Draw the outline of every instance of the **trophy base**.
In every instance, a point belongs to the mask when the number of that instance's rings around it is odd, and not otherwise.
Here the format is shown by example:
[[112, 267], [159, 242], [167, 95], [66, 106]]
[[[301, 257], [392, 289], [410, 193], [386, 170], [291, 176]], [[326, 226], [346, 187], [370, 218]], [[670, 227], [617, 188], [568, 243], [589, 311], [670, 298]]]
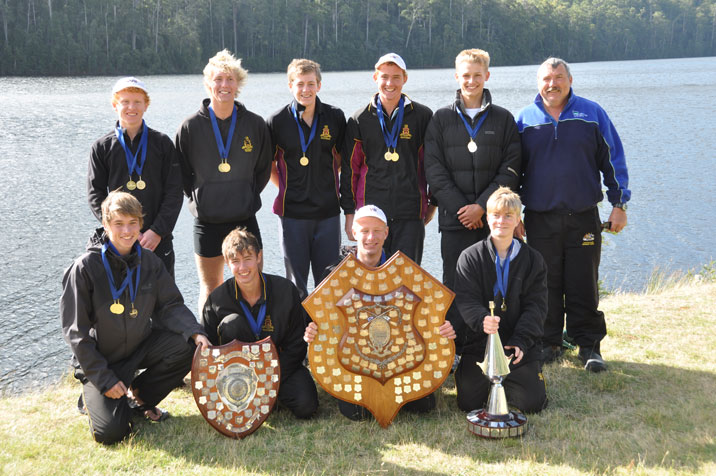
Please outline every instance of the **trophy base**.
[[504, 415], [494, 415], [489, 413], [484, 409], [470, 411], [467, 416], [469, 431], [478, 436], [491, 439], [511, 437], [521, 437], [525, 433], [527, 426], [527, 419], [524, 414], [516, 411], [511, 411]]

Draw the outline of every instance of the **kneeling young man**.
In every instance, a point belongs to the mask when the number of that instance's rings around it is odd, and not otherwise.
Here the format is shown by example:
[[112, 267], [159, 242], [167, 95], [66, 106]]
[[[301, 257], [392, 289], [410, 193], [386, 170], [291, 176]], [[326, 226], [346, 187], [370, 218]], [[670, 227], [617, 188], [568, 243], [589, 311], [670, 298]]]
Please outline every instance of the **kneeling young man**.
[[[476, 363], [483, 361], [489, 334], [498, 332], [506, 350], [515, 355], [510, 365], [510, 373], [503, 382], [508, 403], [526, 413], [540, 412], [546, 404], [546, 390], [541, 367], [541, 341], [547, 309], [546, 264], [539, 253], [512, 236], [520, 221], [521, 202], [518, 195], [504, 187], [499, 187], [487, 201], [487, 222], [491, 231], [489, 237], [467, 248], [459, 257], [455, 277], [455, 289], [457, 306], [467, 325], [467, 330], [463, 355], [455, 374], [458, 407], [465, 412], [485, 407], [491, 384]], [[490, 316], [489, 301], [495, 301], [495, 317]]]
[[[386, 254], [383, 248], [386, 239], [389, 233], [386, 216], [382, 210], [374, 205], [365, 205], [356, 212], [352, 222], [352, 233], [358, 243], [355, 253], [356, 259], [366, 266], [373, 268], [383, 265], [386, 261]], [[362, 406], [344, 401], [338, 400], [339, 409], [343, 415], [352, 420], [362, 420], [370, 417], [370, 412]], [[425, 413], [435, 408], [437, 402], [433, 393], [422, 398], [407, 403], [401, 408], [414, 413]], [[304, 332], [304, 340], [310, 344], [315, 338], [319, 329], [314, 322], [310, 322]], [[440, 335], [449, 339], [455, 339], [456, 335], [450, 322], [446, 320], [439, 328]], [[326, 269], [323, 280], [340, 264], [341, 260]]]
[[262, 273], [259, 264], [262, 260], [262, 252], [258, 239], [244, 228], [237, 228], [230, 232], [222, 242], [222, 254], [233, 275], [210, 294], [204, 307], [202, 322], [213, 345], [224, 345], [236, 339], [242, 342], [254, 342], [270, 336], [278, 351], [281, 376], [278, 401], [288, 407], [297, 418], [309, 418], [317, 411], [318, 399], [315, 384], [308, 369], [302, 365], [308, 347], [302, 338], [306, 319], [296, 287], [288, 280], [282, 277]]
[[[130, 420], [130, 405], [150, 420], [161, 421], [169, 415], [155, 406], [173, 389], [180, 386], [191, 365], [194, 348], [189, 341], [190, 336], [197, 345], [209, 345], [204, 331], [186, 306], [174, 280], [158, 257], [138, 244], [143, 220], [142, 206], [136, 198], [126, 192], [111, 192], [101, 205], [103, 229], [93, 237], [86, 253], [77, 259], [64, 275], [60, 309], [63, 334], [73, 353], [74, 376], [84, 384], [79, 408], [89, 415], [90, 428], [96, 441], [106, 444], [116, 443], [129, 434], [132, 428]], [[137, 369], [145, 370], [135, 378]], [[152, 327], [152, 321], [160, 325]]]

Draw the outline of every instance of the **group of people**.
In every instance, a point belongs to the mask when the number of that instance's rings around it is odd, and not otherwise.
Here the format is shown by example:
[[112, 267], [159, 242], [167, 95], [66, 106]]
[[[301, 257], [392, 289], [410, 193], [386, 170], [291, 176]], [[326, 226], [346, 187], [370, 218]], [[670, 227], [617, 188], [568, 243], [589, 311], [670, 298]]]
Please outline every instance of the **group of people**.
[[[340, 210], [344, 210], [346, 238], [356, 241], [355, 257], [367, 266], [377, 267], [398, 250], [420, 264], [426, 225], [438, 211], [444, 283], [457, 294], [439, 334], [454, 340], [461, 359], [455, 373], [458, 407], [466, 412], [484, 406], [490, 386], [477, 365], [484, 353], [488, 334], [499, 332], [506, 351], [515, 355], [505, 382], [508, 402], [525, 412], [539, 412], [547, 403], [541, 365], [561, 358], [564, 323], [568, 335], [579, 347], [579, 357], [588, 371], [606, 371], [599, 344], [606, 334], [604, 315], [598, 309], [598, 273], [602, 229], [618, 232], [626, 226], [626, 204], [630, 198], [624, 152], [613, 124], [600, 105], [574, 94], [569, 64], [558, 58], [547, 59], [538, 69], [538, 96], [516, 117], [495, 103], [485, 84], [490, 77], [488, 52], [473, 48], [457, 55], [455, 77], [459, 86], [453, 103], [434, 112], [401, 92], [408, 78], [406, 62], [393, 52], [378, 59], [373, 76], [378, 92], [346, 121], [343, 111], [320, 101], [321, 67], [311, 59], [293, 59], [286, 72], [293, 100], [264, 121], [236, 99], [248, 76], [240, 61], [224, 49], [208, 61], [203, 73], [208, 99], [180, 127], [174, 141], [147, 126], [142, 116], [151, 102], [145, 84], [136, 78], [122, 78], [112, 89], [112, 105], [119, 117], [114, 130], [93, 144], [87, 182], [90, 207], [102, 225], [91, 238], [86, 252], [65, 272], [60, 307], [63, 335], [72, 349], [74, 373], [84, 386], [77, 407], [87, 414], [94, 439], [111, 445], [132, 432], [132, 412], [158, 422], [168, 415], [156, 405], [181, 382], [190, 367], [194, 346], [222, 345], [236, 339], [247, 343], [270, 336], [278, 348], [281, 373], [278, 401], [300, 419], [312, 417], [318, 406], [316, 386], [302, 360], [317, 331], [300, 304], [308, 294], [309, 270], [316, 285], [342, 260]], [[182, 191], [193, 215], [195, 260], [200, 284], [199, 322], [184, 304], [174, 281], [173, 229], [182, 205]], [[260, 194], [270, 179], [279, 189], [272, 209], [279, 218], [279, 238], [284, 258], [286, 278], [263, 272], [263, 245], [256, 213], [261, 207]], [[597, 206], [603, 199], [600, 174], [613, 207], [608, 223], [601, 224]], [[341, 412], [353, 420], [368, 417], [364, 408], [338, 401]], [[436, 405], [432, 394], [405, 407], [423, 413]], [[488, 301], [497, 303], [495, 317], [488, 310]], [[233, 276], [223, 282], [224, 265]]]

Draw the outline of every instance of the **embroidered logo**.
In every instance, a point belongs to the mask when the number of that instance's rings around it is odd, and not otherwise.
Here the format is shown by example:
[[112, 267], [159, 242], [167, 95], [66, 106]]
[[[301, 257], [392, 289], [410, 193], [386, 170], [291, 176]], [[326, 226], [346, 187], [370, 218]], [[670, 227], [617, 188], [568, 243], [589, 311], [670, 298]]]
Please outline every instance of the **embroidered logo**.
[[245, 152], [249, 153], [253, 150], [253, 146], [249, 137], [245, 136], [243, 143], [243, 146], [241, 147]]
[[595, 244], [595, 237], [593, 233], [588, 233], [583, 236], [582, 241], [583, 241], [582, 246], [590, 246]]
[[400, 136], [401, 139], [411, 139], [412, 137], [409, 127], [407, 124], [404, 124], [404, 125], [401, 131]]
[[323, 140], [331, 140], [330, 130], [329, 129], [327, 125], [324, 125], [323, 128], [320, 138]]
[[585, 118], [588, 117], [588, 114], [576, 111], [573, 111], [573, 117], [581, 118]]
[[263, 324], [261, 330], [267, 332], [272, 332], [274, 331], [274, 327], [271, 320], [271, 317], [268, 313], [266, 316]]

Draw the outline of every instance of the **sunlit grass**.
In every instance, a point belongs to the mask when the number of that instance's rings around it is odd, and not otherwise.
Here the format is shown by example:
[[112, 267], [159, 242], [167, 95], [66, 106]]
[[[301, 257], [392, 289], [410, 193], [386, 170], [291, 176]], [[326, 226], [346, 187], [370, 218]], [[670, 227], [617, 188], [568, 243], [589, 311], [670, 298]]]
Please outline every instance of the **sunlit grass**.
[[257, 432], [242, 441], [231, 440], [214, 431], [201, 417], [187, 388], [174, 391], [163, 404], [174, 416], [162, 424], [140, 422], [136, 433], [127, 441], [109, 448], [91, 442], [86, 419], [74, 409], [79, 387], [70, 377], [44, 391], [0, 399], [0, 474], [14, 475], [315, 475], [413, 474], [418, 475], [716, 475], [716, 311], [716, 285], [703, 277], [700, 283], [693, 280], [639, 294], [616, 293], [604, 299], [601, 308], [607, 316], [609, 333], [601, 345], [610, 372], [594, 375], [583, 371], [574, 351], [569, 351], [564, 360], [544, 368], [550, 406], [539, 415], [529, 416], [529, 430], [523, 439], [495, 441], [481, 440], [467, 431], [465, 415], [456, 409], [454, 382], [451, 376], [440, 390], [437, 410], [427, 415], [416, 416], [401, 412], [391, 426], [384, 430], [374, 422], [350, 422], [339, 414], [334, 401], [322, 391], [319, 413], [312, 421], [297, 421], [285, 410], [275, 412]]

